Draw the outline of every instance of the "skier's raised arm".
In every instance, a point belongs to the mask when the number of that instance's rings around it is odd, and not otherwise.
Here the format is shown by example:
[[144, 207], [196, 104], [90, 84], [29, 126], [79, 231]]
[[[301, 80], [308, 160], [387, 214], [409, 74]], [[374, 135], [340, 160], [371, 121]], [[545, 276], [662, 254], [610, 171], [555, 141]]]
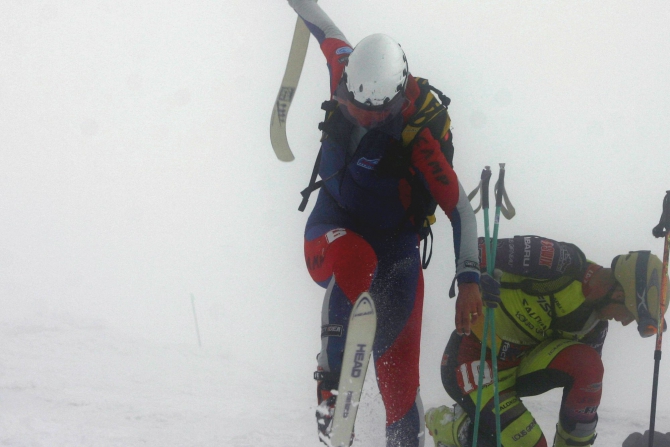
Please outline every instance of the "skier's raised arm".
[[289, 3], [303, 20], [312, 34], [317, 40], [323, 53], [326, 58], [331, 77], [330, 82], [331, 94], [333, 93], [341, 77], [347, 56], [352, 52], [352, 47], [344, 35], [323, 10], [314, 0], [288, 0]]

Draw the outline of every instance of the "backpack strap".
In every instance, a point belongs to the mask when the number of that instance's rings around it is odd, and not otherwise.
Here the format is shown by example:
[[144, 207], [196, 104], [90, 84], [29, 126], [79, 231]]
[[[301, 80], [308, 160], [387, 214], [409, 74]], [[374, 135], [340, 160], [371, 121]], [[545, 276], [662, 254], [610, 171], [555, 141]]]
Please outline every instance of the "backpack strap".
[[[315, 162], [309, 184], [305, 189], [301, 191], [302, 199], [298, 209], [301, 213], [305, 211], [311, 193], [323, 186], [324, 180], [315, 181], [318, 175], [321, 160], [322, 152], [321, 148], [320, 148]], [[325, 134], [331, 133], [333, 130], [333, 123], [329, 120], [332, 116], [337, 108], [337, 100], [329, 100], [322, 103], [321, 108], [326, 111], [325, 120], [319, 124], [318, 128]]]
[[[432, 229], [429, 223], [427, 226], [428, 231], [428, 235], [424, 238], [424, 242], [422, 260], [422, 268], [426, 270], [428, 266], [432, 257], [433, 241], [433, 236]], [[430, 238], [430, 251], [427, 255], [427, 246]]]
[[[428, 80], [421, 78], [415, 78], [419, 86], [420, 94], [416, 101], [417, 107], [417, 111], [412, 118], [402, 130], [402, 145], [409, 148], [423, 128], [428, 127], [438, 140], [442, 140], [450, 129], [451, 121], [447, 110], [451, 100], [440, 91], [429, 84]], [[441, 101], [437, 100], [431, 91], [435, 91]], [[449, 159], [450, 165], [453, 161]]]
[[438, 89], [433, 86], [429, 84], [428, 83], [428, 87], [437, 94], [440, 101], [447, 109], [450, 104], [451, 100]]
[[544, 296], [556, 294], [564, 289], [574, 282], [574, 278], [565, 275], [551, 280], [543, 280], [525, 279], [520, 282], [501, 282], [501, 287], [507, 289], [520, 290], [528, 295], [537, 296]]
[[322, 152], [320, 148], [313, 169], [309, 184], [305, 189], [300, 192], [303, 198], [300, 205], [298, 209], [300, 212], [304, 212], [308, 202], [310, 196], [312, 192], [320, 188], [323, 184], [323, 180], [315, 181], [319, 170]]

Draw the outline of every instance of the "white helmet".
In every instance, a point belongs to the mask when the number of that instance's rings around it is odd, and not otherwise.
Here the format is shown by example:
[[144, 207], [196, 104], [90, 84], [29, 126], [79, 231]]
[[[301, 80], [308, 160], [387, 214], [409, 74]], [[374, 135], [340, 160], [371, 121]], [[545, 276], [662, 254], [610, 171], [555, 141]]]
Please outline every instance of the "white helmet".
[[408, 66], [406, 57], [400, 45], [387, 35], [381, 34], [374, 34], [365, 38], [357, 45], [349, 56], [347, 65], [344, 70], [346, 77], [346, 85], [349, 92], [353, 93], [354, 99], [358, 102], [372, 106], [381, 105], [393, 99], [396, 95], [404, 92], [408, 77]]
[[400, 112], [405, 105], [405, 98], [404, 94], [409, 74], [407, 59], [400, 45], [387, 35], [381, 34], [374, 34], [365, 38], [357, 45], [349, 56], [340, 84], [335, 93], [336, 99], [341, 103], [345, 104], [358, 123], [367, 127], [377, 125]]

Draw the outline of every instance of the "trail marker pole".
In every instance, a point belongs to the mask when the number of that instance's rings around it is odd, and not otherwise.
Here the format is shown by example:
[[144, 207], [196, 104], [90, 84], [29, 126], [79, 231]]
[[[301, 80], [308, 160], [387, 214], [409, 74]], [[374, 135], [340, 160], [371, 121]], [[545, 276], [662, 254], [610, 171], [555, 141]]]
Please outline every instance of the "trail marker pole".
[[196, 311], [195, 306], [195, 299], [193, 294], [191, 294], [191, 298], [192, 308], [195, 326], [196, 333], [199, 347], [201, 347], [202, 346], [199, 328]]

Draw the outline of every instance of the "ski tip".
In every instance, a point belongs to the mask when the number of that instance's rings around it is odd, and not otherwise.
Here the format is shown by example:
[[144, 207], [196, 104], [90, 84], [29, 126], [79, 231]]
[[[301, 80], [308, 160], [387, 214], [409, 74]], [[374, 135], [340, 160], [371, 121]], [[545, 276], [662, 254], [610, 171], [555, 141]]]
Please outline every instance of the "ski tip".
[[277, 155], [278, 159], [279, 160], [283, 162], [290, 162], [294, 160], [296, 158], [291, 154], [287, 154], [289, 155]]
[[281, 126], [275, 126], [273, 122], [270, 131], [270, 142], [277, 158], [283, 162], [292, 162], [295, 158], [286, 138], [285, 127]]
[[354, 316], [361, 316], [366, 315], [375, 314], [376, 312], [374, 301], [368, 292], [363, 292], [358, 298], [354, 306], [353, 313]]

